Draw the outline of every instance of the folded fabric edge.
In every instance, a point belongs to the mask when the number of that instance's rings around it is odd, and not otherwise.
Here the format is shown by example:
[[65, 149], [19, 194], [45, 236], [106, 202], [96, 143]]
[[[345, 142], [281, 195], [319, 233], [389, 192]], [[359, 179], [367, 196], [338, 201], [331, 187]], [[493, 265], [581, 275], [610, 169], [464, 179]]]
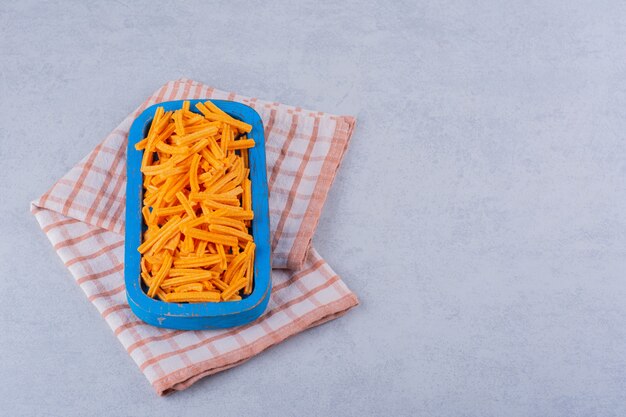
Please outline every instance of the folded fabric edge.
[[[93, 165], [95, 160], [101, 155], [107, 143], [113, 140], [123, 140], [124, 144], [120, 150], [124, 152], [115, 158], [125, 158], [126, 140], [130, 126], [138, 114], [151, 104], [155, 95], [167, 86], [167, 83], [157, 91], [120, 122], [118, 126], [100, 142], [64, 175], [60, 178], [43, 194], [38, 198], [30, 202], [30, 211], [34, 215], [38, 209], [46, 209], [91, 225], [100, 228], [122, 235], [125, 229], [116, 222], [104, 221], [110, 219], [101, 219], [91, 218], [90, 213], [93, 209], [79, 208], [78, 203], [75, 198]], [[63, 182], [73, 190], [66, 198], [59, 199], [53, 195], [55, 189]], [[72, 179], [71, 172], [76, 169], [81, 169], [77, 179]], [[124, 210], [119, 215], [124, 218]]]
[[[350, 293], [340, 299], [322, 307], [314, 310], [271, 334], [267, 335], [253, 343], [223, 356], [218, 362], [212, 359], [184, 369], [169, 375], [152, 383], [153, 387], [158, 395], [162, 396], [186, 389], [202, 378], [224, 371], [243, 363], [267, 349], [282, 342], [288, 338], [308, 329], [318, 326], [341, 316], [360, 303], [355, 294]], [[241, 351], [245, 351], [243, 360]]]
[[[152, 382], [153, 388], [159, 396], [165, 395], [188, 388], [199, 379], [228, 369], [246, 361], [272, 346], [280, 343], [292, 336], [303, 331], [339, 317], [358, 305], [359, 301], [355, 294], [350, 292], [338, 300], [318, 308], [258, 340], [251, 345], [247, 345], [222, 357], [218, 361], [211, 359], [168, 375], [163, 379]], [[72, 218], [65, 218], [58, 222], [49, 224], [45, 227], [39, 215], [50, 210], [45, 208], [40, 208], [33, 204], [31, 210], [40, 226], [52, 244], [54, 242], [45, 228], [66, 226], [68, 221], [73, 223], [79, 221]], [[57, 250], [56, 252], [64, 264], [67, 260]], [[109, 325], [111, 331], [115, 329]], [[310, 249], [316, 253], [315, 249]]]
[[338, 116], [337, 122], [330, 150], [328, 155], [324, 162], [319, 178], [312, 194], [312, 196], [304, 218], [309, 220], [302, 221], [297, 236], [294, 240], [294, 245], [287, 260], [287, 268], [297, 270], [301, 268], [305, 261], [315, 231], [319, 222], [320, 217], [329, 192], [350, 142], [356, 123], [356, 119], [351, 116]]

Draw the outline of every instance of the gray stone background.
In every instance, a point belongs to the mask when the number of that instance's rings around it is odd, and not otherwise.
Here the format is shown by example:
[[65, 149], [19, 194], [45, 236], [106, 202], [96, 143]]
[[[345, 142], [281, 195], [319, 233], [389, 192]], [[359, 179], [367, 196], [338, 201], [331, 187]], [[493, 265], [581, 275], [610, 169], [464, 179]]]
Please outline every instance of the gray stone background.
[[[509, 2], [488, 1], [300, 2], [243, 2], [65, 1], [61, 3], [4, 0], [0, 4], [0, 354], [1, 415], [65, 416], [365, 416], [622, 416], [626, 414], [626, 141], [626, 8], [623, 2], [543, 1]], [[362, 305], [340, 319], [290, 339], [241, 366], [199, 382], [187, 391], [159, 399], [63, 266], [28, 210], [28, 203], [49, 188], [148, 95], [166, 81], [184, 76], [248, 95], [324, 111], [358, 116], [358, 126], [331, 193], [315, 238], [316, 247], [361, 299]]]

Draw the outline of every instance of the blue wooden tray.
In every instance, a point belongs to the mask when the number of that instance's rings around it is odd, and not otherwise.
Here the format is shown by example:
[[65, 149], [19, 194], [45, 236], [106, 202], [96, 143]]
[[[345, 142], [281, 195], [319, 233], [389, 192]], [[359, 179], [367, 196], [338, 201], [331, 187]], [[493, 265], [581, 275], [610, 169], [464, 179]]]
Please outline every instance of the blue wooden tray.
[[[195, 330], [232, 327], [249, 323], [262, 315], [267, 306], [271, 292], [269, 215], [264, 136], [262, 120], [256, 111], [245, 105], [231, 101], [211, 100], [218, 107], [233, 117], [252, 125], [252, 130], [249, 136], [255, 140], [256, 146], [249, 151], [250, 176], [252, 184], [252, 208], [254, 212], [252, 223], [252, 232], [256, 246], [254, 268], [254, 285], [252, 293], [238, 301], [211, 303], [167, 303], [147, 296], [140, 277], [140, 253], [136, 250], [142, 241], [143, 219], [141, 212], [143, 196], [143, 176], [140, 170], [143, 151], [137, 151], [134, 145], [145, 137], [157, 108], [163, 106], [165, 111], [181, 109], [184, 101], [173, 101], [156, 104], [146, 109], [134, 122], [129, 132], [127, 155], [127, 192], [125, 238], [125, 283], [128, 302], [133, 312], [142, 320], [149, 324], [161, 327], [185, 330]], [[190, 100], [190, 110], [200, 113], [195, 108], [195, 103], [208, 101], [204, 100]]]

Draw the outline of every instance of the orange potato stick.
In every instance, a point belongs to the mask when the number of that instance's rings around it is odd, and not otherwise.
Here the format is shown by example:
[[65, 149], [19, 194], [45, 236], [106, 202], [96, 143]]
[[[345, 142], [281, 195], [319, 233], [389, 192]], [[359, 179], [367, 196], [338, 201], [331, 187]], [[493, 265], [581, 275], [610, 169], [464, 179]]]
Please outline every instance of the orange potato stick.
[[220, 243], [229, 246], [237, 246], [237, 240], [235, 237], [227, 236], [221, 234], [213, 233], [194, 228], [191, 228], [186, 230], [187, 235], [197, 239], [205, 240], [216, 243]]
[[255, 250], [256, 246], [254, 242], [252, 241], [250, 241], [246, 243], [244, 251], [248, 254], [252, 253]]
[[151, 255], [152, 254], [157, 253], [163, 249], [165, 245], [169, 242], [170, 238], [179, 233], [178, 229], [177, 224], [175, 224], [172, 229], [169, 230], [160, 237], [150, 250]]
[[176, 111], [173, 116], [172, 118], [174, 119], [175, 125], [175, 130], [177, 135], [181, 136], [185, 135], [185, 129], [183, 124], [182, 115], [182, 111]]
[[208, 215], [207, 218], [207, 222], [210, 224], [220, 225], [232, 227], [242, 231], [246, 231], [246, 229], [242, 222], [243, 221], [228, 218], [224, 217], [218, 217], [214, 215]]
[[235, 281], [231, 284], [229, 286], [226, 290], [223, 291], [221, 295], [223, 300], [226, 300], [236, 293], [238, 291], [244, 288], [246, 284], [245, 280], [242, 279], [238, 281]]
[[197, 153], [192, 157], [192, 160], [189, 173], [190, 177], [190, 187], [193, 192], [199, 192], [200, 188], [198, 182], [198, 169], [201, 155]]
[[170, 177], [176, 175], [184, 174], [188, 174], [190, 168], [190, 164], [181, 164], [181, 165], [173, 167], [167, 167], [169, 168], [163, 170], [158, 174], [164, 177]]
[[241, 184], [241, 181], [236, 178], [235, 178], [214, 192], [218, 194], [223, 194], [228, 192], [232, 190]]
[[200, 203], [201, 209], [204, 216], [206, 216], [211, 215], [214, 211], [205, 206], [204, 204]]
[[242, 161], [239, 157], [237, 160], [236, 170], [237, 174], [236, 180], [235, 178], [236, 185], [241, 184], [245, 176], [245, 169]]
[[190, 283], [177, 286], [173, 287], [174, 291], [174, 292], [178, 293], [179, 292], [189, 292], [191, 291], [200, 292], [204, 290], [204, 287], [202, 283], [198, 282], [196, 283]]
[[181, 233], [177, 233], [165, 244], [164, 249], [172, 251], [175, 251], [179, 243], [181, 237]]
[[147, 271], [142, 271], [141, 274], [142, 279], [145, 285], [149, 288], [152, 281], [152, 279]]
[[[231, 279], [231, 283], [233, 282], [237, 282], [242, 280], [246, 281], [245, 282], [247, 286], [247, 279], [243, 277], [248, 267], [249, 261], [249, 256], [247, 256], [244, 260], [233, 275]], [[245, 289], [245, 284], [244, 287]]]
[[135, 149], [138, 151], [145, 149], [146, 146], [148, 141], [148, 139], [147, 137], [139, 141], [135, 144]]
[[165, 179], [163, 177], [159, 176], [145, 176], [145, 183], [148, 183], [156, 187], [160, 187], [165, 181]]
[[233, 276], [238, 270], [241, 267], [247, 256], [246, 252], [242, 252], [235, 257], [228, 265], [226, 270], [224, 274], [224, 282], [230, 284]]
[[225, 115], [229, 117], [226, 113], [209, 100], [208, 100], [203, 103], [207, 108], [209, 110], [214, 113], [221, 114]]
[[204, 159], [212, 166], [216, 168], [218, 170], [222, 169], [224, 166], [224, 164], [213, 156], [206, 148], [201, 150], [201, 154]]
[[229, 150], [228, 146], [230, 138], [230, 126], [225, 124], [224, 124], [222, 128], [221, 142], [220, 143], [222, 152], [227, 154], [228, 148]]
[[197, 103], [196, 107], [204, 116], [207, 120], [214, 121], [220, 121], [228, 124], [235, 127], [240, 130], [245, 132], [249, 132], [252, 130], [252, 126], [244, 122], [235, 119], [227, 115], [215, 113], [213, 113], [206, 107], [202, 103]]
[[162, 207], [155, 209], [157, 217], [158, 216], [168, 216], [178, 214], [180, 214], [185, 211], [185, 208], [181, 205], [177, 205], [173, 206], [167, 207]]
[[209, 231], [220, 234], [224, 234], [234, 236], [240, 239], [248, 241], [252, 241], [253, 239], [251, 235], [240, 230], [222, 225], [210, 224]]
[[156, 138], [157, 143], [163, 136], [163, 129], [167, 124], [172, 112], [167, 112], [162, 115], [157, 121], [156, 117], [154, 118], [150, 128], [149, 133], [147, 137], [138, 142], [135, 146], [136, 150], [140, 150], [145, 149], [151, 138]]
[[198, 131], [210, 126], [216, 126], [219, 128], [220, 122], [210, 122], [205, 119], [203, 115], [195, 113], [191, 113], [191, 115], [186, 117], [187, 123], [188, 128], [186, 129], [188, 134]]
[[160, 119], [164, 115], [164, 110], [162, 106], [158, 107], [152, 120], [149, 130], [148, 135], [142, 140], [135, 145], [136, 150], [144, 149], [147, 143], [149, 138], [153, 136]]
[[163, 281], [161, 287], [166, 290], [170, 289], [175, 286], [184, 285], [192, 283], [198, 283], [203, 281], [207, 281], [215, 277], [207, 273], [211, 271], [206, 271], [193, 275], [186, 275], [174, 278], [170, 278]]
[[246, 139], [244, 140], [238, 140], [230, 142], [227, 144], [229, 150], [234, 150], [247, 149], [251, 148], [255, 146], [255, 141], [252, 139]]
[[237, 177], [237, 172], [230, 172], [224, 176], [214, 183], [209, 186], [205, 184], [206, 187], [205, 192], [209, 194], [217, 192], [220, 189], [229, 182], [233, 180]]
[[207, 248], [209, 253], [212, 254], [218, 254], [216, 246], [217, 244], [211, 242], [207, 242]]
[[209, 126], [190, 134], [181, 137], [178, 141], [178, 146], [183, 146], [194, 142], [200, 139], [206, 138], [216, 134], [218, 132], [218, 128], [215, 126]]
[[255, 214], [251, 211], [240, 209], [242, 210], [230, 209], [225, 209], [225, 212], [220, 216], [227, 217], [242, 220], [252, 220]]
[[187, 213], [190, 218], [194, 219], [197, 217], [196, 216], [195, 212], [190, 203], [182, 192], [176, 192], [176, 197], [184, 208], [186, 213]]
[[208, 143], [208, 139], [200, 139], [195, 145], [190, 148], [189, 154], [186, 158], [190, 157], [194, 154], [198, 152], [202, 149], [206, 147]]
[[186, 235], [183, 239], [182, 237], [180, 243], [182, 244], [180, 247], [180, 254], [183, 255], [188, 255], [190, 252], [189, 246], [190, 242], [193, 243], [189, 237], [187, 236]]
[[184, 118], [186, 121], [188, 125], [190, 125], [194, 126], [200, 123], [207, 123], [206, 119], [200, 114], [195, 113], [189, 110], [187, 110], [184, 114]]
[[226, 204], [215, 201], [208, 199], [207, 199], [202, 201], [202, 202], [207, 208], [215, 210], [222, 209], [242, 210], [242, 208], [237, 205], [238, 206], [232, 205], [234, 204], [238, 204], [238, 200], [237, 203]]
[[228, 288], [228, 284], [227, 284], [221, 280], [216, 278], [217, 279], [211, 279], [210, 282], [216, 287], [220, 290], [223, 291], [227, 289]]
[[227, 262], [224, 247], [222, 244], [216, 244], [217, 252], [219, 255], [221, 259], [220, 266], [223, 271], [227, 268]]
[[179, 177], [173, 185], [167, 189], [163, 199], [167, 202], [171, 202], [174, 200], [176, 193], [183, 189], [188, 185], [189, 181], [189, 176], [184, 174]]
[[[152, 160], [144, 166], [142, 165], [140, 169], [143, 174], [147, 176], [150, 175], [156, 175], [174, 166], [174, 165], [170, 159], [166, 163], [152, 165]], [[149, 154], [152, 159], [152, 152], [145, 151], [144, 155], [145, 154]]]
[[[144, 180], [144, 186], [146, 189], [144, 195], [144, 196], [155, 195], [153, 194], [158, 194], [159, 190], [159, 188], [155, 185], [150, 184], [150, 182], [146, 180], [145, 182]], [[153, 178], [156, 179], [156, 177]]]
[[243, 209], [248, 211], [252, 210], [251, 193], [251, 181], [247, 179], [246, 178], [243, 182], [243, 188], [242, 205]]
[[[214, 278], [219, 276], [218, 272], [194, 268], [181, 268], [175, 267], [170, 269], [170, 274], [169, 272], [170, 277], [177, 277], [182, 276], [193, 275], [206, 276], [210, 278]], [[179, 259], [188, 259], [188, 258], [175, 258], [174, 263]], [[194, 258], [189, 258], [190, 259]]]
[[242, 159], [243, 159], [244, 166], [247, 168], [249, 167], [249, 156], [248, 149], [241, 149], [240, 151]]
[[219, 128], [221, 122], [211, 122], [206, 120], [203, 115], [198, 113], [190, 112], [186, 117], [187, 121], [187, 125], [190, 126], [187, 133], [193, 133], [199, 130], [201, 130], [207, 127], [213, 126]]
[[166, 250], [164, 259], [160, 269], [157, 274], [152, 281], [149, 288], [147, 295], [153, 298], [160, 286], [162, 282], [165, 278], [168, 272], [171, 267], [172, 261], [172, 255]]
[[[165, 172], [175, 167], [174, 161], [173, 163], [171, 159], [166, 162], [161, 164], [154, 165], [150, 165], [146, 167], [141, 169], [142, 173], [146, 176], [155, 176]], [[158, 181], [162, 181], [162, 178], [156, 180]]]
[[195, 201], [202, 201], [206, 200], [225, 203], [230, 204], [238, 204], [239, 202], [238, 198], [235, 196], [224, 194], [207, 194], [206, 192], [202, 192], [196, 193], [192, 192], [190, 195], [190, 200]]
[[248, 258], [248, 263], [245, 276], [247, 281], [246, 286], [244, 289], [244, 294], [248, 295], [252, 292], [253, 286], [253, 275], [254, 257], [254, 253], [252, 253]]
[[[205, 183], [210, 180], [216, 175], [217, 175], [220, 170], [218, 170], [214, 168], [212, 168], [198, 176], [199, 182], [204, 184]], [[221, 170], [221, 171], [225, 171], [223, 170]]]
[[232, 197], [236, 197], [243, 193], [243, 188], [240, 186], [238, 186], [224, 193], [219, 194], [217, 195]]
[[203, 240], [200, 240], [198, 243], [196, 250], [196, 254], [197, 256], [201, 256], [205, 253], [208, 242]]
[[180, 229], [184, 234], [187, 229], [195, 227], [200, 225], [205, 224], [208, 222], [208, 218], [205, 215], [198, 217], [195, 219], [187, 221], [179, 226]]
[[166, 291], [172, 291], [179, 292], [180, 286], [187, 286], [195, 284], [195, 291], [202, 291], [205, 289], [202, 282], [206, 281], [206, 277], [204, 280], [201, 276], [186, 276], [178, 278], [163, 280], [162, 288]]
[[160, 209], [162, 204], [165, 193], [170, 186], [171, 186], [175, 179], [174, 177], [169, 177], [165, 182], [159, 191], [159, 192], [154, 195], [154, 198], [150, 198], [151, 201], [148, 203], [148, 201], [144, 201], [144, 204], [148, 205], [149, 204], [152, 206], [152, 210], [150, 218], [150, 222], [152, 223], [156, 222], [157, 213], [156, 210]]
[[[159, 125], [162, 127], [157, 127], [158, 134], [157, 135], [155, 140], [155, 144], [163, 141], [170, 137], [175, 130], [175, 126], [176, 125], [172, 124], [167, 125], [162, 123]], [[170, 113], [172, 112], [167, 112]]]
[[142, 156], [142, 162], [141, 167], [142, 173], [147, 168], [153, 163], [153, 151], [154, 153], [156, 143], [162, 141], [164, 137], [167, 133], [167, 131], [156, 137], [154, 136], [149, 136]]
[[237, 158], [237, 157], [233, 152], [229, 153], [225, 159], [224, 158], [225, 167], [229, 168], [236, 162]]
[[207, 143], [208, 143], [207, 139], [201, 139], [194, 145], [190, 148], [187, 154], [180, 154], [174, 155], [169, 159], [165, 162], [171, 163], [174, 167], [179, 164], [190, 163], [190, 159], [195, 153], [200, 152], [201, 149], [205, 148]]
[[143, 254], [154, 245], [161, 239], [165, 237], [169, 237], [169, 233], [172, 231], [177, 231], [177, 227], [181, 220], [180, 216], [176, 216], [171, 219], [160, 229], [159, 229], [158, 233], [151, 237], [151, 239], [145, 241], [138, 247], [138, 251]]
[[143, 272], [148, 272], [148, 269], [146, 265], [147, 261], [144, 256], [143, 258], [142, 256], [140, 263], [142, 273]]
[[181, 258], [174, 260], [174, 265], [177, 267], [186, 268], [190, 268], [208, 266], [216, 264], [221, 261], [219, 255], [206, 255], [199, 257]]
[[143, 236], [143, 240], [145, 241], [151, 239], [157, 234], [159, 229], [157, 224], [148, 224], [148, 229], [144, 232]]
[[162, 152], [170, 154], [186, 154], [189, 152], [189, 148], [185, 146], [173, 146], [165, 143], [165, 142], [161, 142], [156, 145], [156, 149], [157, 149]]
[[148, 221], [148, 227], [152, 224], [156, 224], [157, 220], [156, 209], [160, 208], [163, 198], [163, 196], [160, 192], [157, 196], [156, 200], [152, 203], [152, 208]]
[[[152, 136], [158, 137], [162, 134], [164, 130], [169, 124], [173, 113], [172, 111], [168, 111], [161, 114], [161, 115], [158, 119], [154, 118], [151, 124]], [[153, 126], [155, 130], [152, 130]]]
[[206, 139], [208, 139], [209, 143], [208, 147], [210, 151], [216, 158], [221, 159], [225, 157], [226, 156], [219, 145], [218, 145], [216, 141], [213, 137], [210, 137]]
[[199, 176], [199, 181], [202, 182], [205, 188], [205, 191], [211, 186], [225, 176], [225, 169], [220, 169], [222, 170], [211, 171], [204, 173]]
[[229, 209], [222, 208], [224, 209], [219, 209], [212, 212], [209, 216], [210, 217], [216, 217], [214, 218], [221, 217], [225, 217], [225, 216], [229, 211]]
[[165, 295], [165, 299], [169, 302], [175, 303], [188, 302], [220, 302], [220, 293], [215, 291], [203, 291], [201, 292], [170, 293]]
[[146, 205], [144, 205], [144, 207], [142, 209], [142, 214], [144, 221], [144, 223], [148, 224], [149, 223], [150, 213], [150, 207]]
[[153, 143], [155, 145], [166, 140], [166, 139], [170, 137], [175, 130], [175, 124], [171, 124], [167, 126], [163, 125], [164, 129], [157, 134]]

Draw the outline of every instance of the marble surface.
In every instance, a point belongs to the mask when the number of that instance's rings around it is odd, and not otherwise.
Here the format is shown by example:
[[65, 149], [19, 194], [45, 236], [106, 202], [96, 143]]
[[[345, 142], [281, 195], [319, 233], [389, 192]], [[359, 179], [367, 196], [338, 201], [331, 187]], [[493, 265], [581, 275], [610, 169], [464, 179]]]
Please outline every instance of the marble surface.
[[[0, 243], [1, 343], [0, 380], [3, 415], [82, 416], [191, 416], [202, 415], [309, 416], [618, 416], [626, 414], [626, 117], [626, 8], [622, 2], [491, 1], [303, 2], [129, 2], [121, 1], [4, 2], [0, 3]], [[313, 109], [358, 116], [358, 124], [350, 149], [336, 179], [315, 238], [316, 247], [361, 299], [362, 305], [340, 319], [293, 338], [237, 368], [206, 379], [182, 393], [159, 399], [73, 281], [28, 211], [28, 204], [78, 161], [150, 93], [166, 81], [181, 77], [193, 78], [227, 90]]]

